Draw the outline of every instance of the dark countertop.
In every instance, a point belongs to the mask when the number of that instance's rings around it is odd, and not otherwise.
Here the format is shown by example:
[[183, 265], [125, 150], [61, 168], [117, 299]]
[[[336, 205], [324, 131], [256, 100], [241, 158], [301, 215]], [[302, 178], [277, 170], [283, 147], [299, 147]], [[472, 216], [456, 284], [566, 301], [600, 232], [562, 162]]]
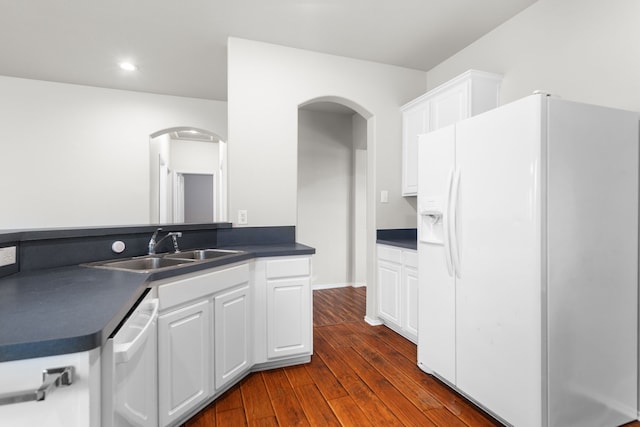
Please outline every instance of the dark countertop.
[[376, 243], [399, 247], [409, 249], [417, 250], [417, 229], [387, 229], [377, 230], [377, 236]]
[[316, 253], [314, 249], [298, 243], [281, 243], [281, 244], [225, 246], [220, 248], [246, 251], [225, 259], [196, 263], [172, 270], [153, 273], [131, 272], [80, 266], [63, 267], [22, 272], [0, 278], [0, 362], [84, 351], [103, 345], [152, 281], [259, 257], [303, 255]]

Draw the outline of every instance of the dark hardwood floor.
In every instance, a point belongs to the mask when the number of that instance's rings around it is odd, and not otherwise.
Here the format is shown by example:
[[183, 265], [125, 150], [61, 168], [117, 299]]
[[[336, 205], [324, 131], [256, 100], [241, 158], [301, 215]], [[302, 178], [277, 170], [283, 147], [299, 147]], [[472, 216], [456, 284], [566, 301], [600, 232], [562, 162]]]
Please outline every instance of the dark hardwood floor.
[[314, 354], [309, 364], [255, 373], [250, 375], [186, 423], [185, 427], [242, 426], [377, 426], [499, 426], [497, 422], [446, 386], [420, 370], [416, 365], [416, 345], [383, 326], [373, 327], [364, 322], [365, 308], [365, 288], [341, 288], [314, 291]]

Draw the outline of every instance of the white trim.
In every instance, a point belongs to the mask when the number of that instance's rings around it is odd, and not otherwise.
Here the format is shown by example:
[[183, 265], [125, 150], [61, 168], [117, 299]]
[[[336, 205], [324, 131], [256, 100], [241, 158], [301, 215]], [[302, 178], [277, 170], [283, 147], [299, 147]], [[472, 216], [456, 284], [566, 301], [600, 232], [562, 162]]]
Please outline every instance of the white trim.
[[382, 325], [383, 325], [404, 338], [413, 343], [417, 345], [417, 336], [414, 336], [406, 331], [405, 331], [400, 327], [392, 322], [389, 322], [382, 320]]
[[377, 318], [374, 318], [376, 319], [366, 316], [365, 315], [364, 321], [370, 325], [373, 326], [379, 326], [384, 325], [384, 322]]

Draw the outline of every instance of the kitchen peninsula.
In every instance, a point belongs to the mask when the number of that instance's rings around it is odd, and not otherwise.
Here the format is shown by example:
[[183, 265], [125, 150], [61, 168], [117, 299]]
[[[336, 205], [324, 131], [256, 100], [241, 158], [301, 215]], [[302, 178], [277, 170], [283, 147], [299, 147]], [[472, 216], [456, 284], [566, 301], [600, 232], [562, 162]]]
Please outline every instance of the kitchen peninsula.
[[[316, 250], [307, 246], [295, 243], [295, 227], [269, 227], [233, 228], [227, 223], [211, 224], [185, 224], [164, 226], [163, 234], [169, 231], [181, 233], [179, 249], [213, 248], [234, 250], [227, 256], [217, 259], [188, 263], [175, 268], [141, 272], [92, 267], [85, 264], [108, 259], [137, 257], [146, 254], [150, 237], [157, 227], [153, 226], [12, 231], [0, 232], [0, 247], [16, 247], [16, 263], [0, 268], [0, 368], [38, 360], [54, 359], [70, 354], [88, 354], [89, 372], [78, 373], [78, 384], [101, 373], [99, 360], [101, 349], [145, 293], [157, 293], [158, 284], [166, 285], [183, 278], [216, 273], [240, 266], [247, 276], [247, 303], [249, 340], [247, 365], [222, 387], [208, 385], [199, 401], [189, 408], [182, 408], [179, 415], [160, 425], [173, 425], [182, 422], [249, 372], [275, 365], [302, 363], [311, 356], [311, 322], [310, 257]], [[270, 304], [278, 303], [278, 294], [268, 294], [267, 288], [277, 291], [277, 280], [268, 275], [278, 270], [281, 277], [289, 277], [285, 268], [292, 264], [296, 270], [292, 275], [297, 278], [298, 290], [308, 296], [305, 307], [293, 307], [293, 315], [303, 316], [306, 344], [292, 353], [273, 353], [266, 325], [268, 316], [274, 313]], [[90, 403], [83, 413], [66, 419], [65, 425], [100, 425], [100, 386], [93, 377], [83, 398]], [[3, 420], [6, 412], [39, 412], [45, 401], [0, 406]], [[50, 395], [60, 401], [76, 384]], [[174, 251], [168, 238], [166, 244], [158, 247], [158, 253]], [[125, 249], [121, 254], [111, 250], [115, 242], [123, 242]], [[0, 393], [14, 392], [20, 389], [4, 389], [12, 386], [10, 380]], [[285, 314], [289, 311], [279, 305], [277, 312]], [[271, 323], [282, 321], [276, 317]], [[215, 327], [211, 327], [212, 340]]]

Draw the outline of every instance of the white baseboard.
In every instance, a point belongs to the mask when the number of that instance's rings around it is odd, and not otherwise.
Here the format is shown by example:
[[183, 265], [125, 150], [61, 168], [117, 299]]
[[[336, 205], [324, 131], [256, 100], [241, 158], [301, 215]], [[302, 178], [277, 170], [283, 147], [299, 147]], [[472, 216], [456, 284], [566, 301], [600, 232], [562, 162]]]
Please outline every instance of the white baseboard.
[[330, 289], [348, 287], [359, 287], [366, 286], [366, 284], [362, 283], [354, 283], [348, 282], [350, 283], [345, 283], [323, 284], [316, 284], [312, 285], [312, 290], [317, 290]]
[[365, 322], [372, 326], [379, 326], [384, 324], [381, 320], [377, 318], [372, 318], [367, 316], [364, 317]]

